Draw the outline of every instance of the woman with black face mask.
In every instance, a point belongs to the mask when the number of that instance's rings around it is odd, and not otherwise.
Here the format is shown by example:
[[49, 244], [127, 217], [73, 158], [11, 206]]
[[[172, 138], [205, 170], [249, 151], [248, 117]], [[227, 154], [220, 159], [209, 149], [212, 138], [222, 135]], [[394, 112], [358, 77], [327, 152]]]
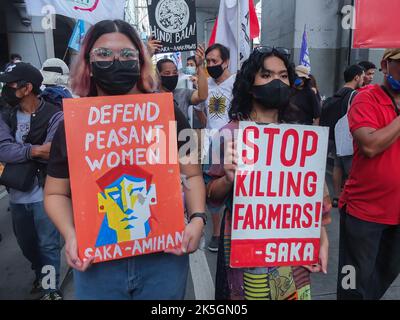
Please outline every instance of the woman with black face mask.
[[[258, 300], [310, 299], [310, 272], [326, 272], [327, 267], [328, 243], [325, 227], [322, 227], [321, 236], [320, 262], [317, 266], [234, 269], [229, 266], [231, 230], [233, 198], [233, 184], [235, 175], [237, 154], [235, 148], [236, 141], [224, 141], [219, 150], [223, 155], [222, 164], [212, 164], [206, 177], [208, 202], [213, 205], [220, 205], [225, 202], [226, 208], [221, 228], [221, 237], [225, 240], [220, 245], [219, 250], [216, 283], [216, 300], [241, 300], [245, 299]], [[298, 108], [290, 104], [290, 87], [293, 82], [294, 76], [293, 69], [288, 61], [287, 52], [282, 49], [260, 47], [255, 50], [244, 64], [238, 74], [234, 85], [232, 105], [229, 113], [231, 122], [221, 130], [228, 130], [235, 136], [234, 132], [239, 128], [240, 121], [253, 121], [261, 124], [282, 123], [296, 123], [301, 114]], [[328, 195], [324, 200], [324, 225], [329, 222], [329, 214], [330, 204]], [[283, 282], [286, 284], [279, 290], [277, 283]]]
[[[186, 226], [183, 236], [182, 247], [168, 250], [163, 253], [153, 254], [100, 263], [92, 265], [93, 259], [81, 260], [78, 256], [77, 241], [73, 218], [65, 132], [64, 124], [61, 124], [53, 140], [45, 192], [45, 204], [48, 214], [65, 238], [66, 257], [68, 265], [74, 269], [74, 285], [76, 299], [105, 300], [128, 300], [132, 299], [147, 300], [167, 300], [184, 298], [189, 266], [188, 254], [197, 250], [205, 223], [205, 187], [200, 166], [196, 164], [180, 164], [181, 175], [186, 176], [184, 191], [190, 221]], [[152, 67], [148, 54], [137, 33], [128, 23], [120, 20], [112, 21], [108, 20], [97, 23], [88, 31], [80, 53], [71, 72], [73, 92], [82, 97], [153, 93], [155, 85], [153, 78]], [[178, 133], [189, 126], [183, 114], [175, 107], [175, 115]], [[190, 156], [186, 153], [180, 159]], [[183, 143], [177, 142], [179, 148]]]
[[208, 94], [208, 85], [204, 62], [205, 60], [205, 49], [199, 44], [195, 57], [197, 67], [198, 89], [194, 90], [185, 88], [177, 88], [179, 77], [179, 75], [177, 67], [173, 61], [169, 59], [162, 59], [157, 62], [157, 69], [160, 80], [160, 92], [172, 92], [177, 106], [187, 118], [189, 121], [191, 115], [189, 115], [188, 110], [191, 105], [196, 106], [206, 101]]

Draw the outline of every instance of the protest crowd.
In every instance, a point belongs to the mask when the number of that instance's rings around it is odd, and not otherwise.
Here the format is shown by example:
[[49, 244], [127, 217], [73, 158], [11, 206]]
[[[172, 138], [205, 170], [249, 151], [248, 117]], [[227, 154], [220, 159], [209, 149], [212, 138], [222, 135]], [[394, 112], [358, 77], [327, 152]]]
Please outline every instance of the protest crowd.
[[[322, 97], [315, 77], [307, 64], [295, 65], [292, 50], [270, 46], [254, 46], [237, 68], [238, 54], [223, 43], [197, 44], [181, 67], [163, 53], [163, 43], [151, 35], [145, 42], [132, 25], [118, 18], [93, 23], [82, 40], [80, 50], [69, 66], [62, 59], [50, 58], [38, 69], [15, 52], [0, 73], [1, 98], [0, 141], [1, 183], [8, 192], [13, 231], [19, 248], [36, 276], [30, 293], [44, 300], [63, 300], [60, 273], [63, 246], [68, 267], [72, 269], [75, 299], [83, 300], [184, 300], [189, 271], [189, 255], [200, 249], [206, 223], [212, 225], [212, 235], [206, 240], [206, 249], [216, 255], [215, 300], [311, 300], [311, 273], [328, 273], [329, 245], [328, 233], [333, 207], [340, 211], [339, 257], [337, 300], [381, 299], [400, 272], [399, 164], [400, 144], [400, 49], [386, 49], [378, 65], [366, 60], [346, 67], [341, 88], [331, 97]], [[154, 169], [138, 147], [153, 148], [150, 143], [171, 122], [173, 130], [165, 133], [166, 148], [153, 149]], [[356, 274], [355, 286], [343, 287], [345, 274], [340, 270], [351, 265]], [[43, 287], [45, 265], [55, 269], [55, 286]], [[328, 155], [333, 159], [333, 187], [330, 192], [325, 178]], [[177, 163], [155, 163], [165, 153], [177, 155]], [[384, 75], [383, 83], [375, 83], [374, 76], [378, 71]], [[278, 286], [274, 282], [277, 278], [287, 280]]]

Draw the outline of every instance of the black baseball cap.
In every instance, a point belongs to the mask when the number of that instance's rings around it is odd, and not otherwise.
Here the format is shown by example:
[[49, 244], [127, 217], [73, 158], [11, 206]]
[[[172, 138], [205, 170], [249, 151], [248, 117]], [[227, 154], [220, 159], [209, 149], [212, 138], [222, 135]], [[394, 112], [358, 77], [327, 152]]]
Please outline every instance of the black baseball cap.
[[20, 63], [13, 64], [7, 67], [4, 73], [0, 73], [0, 82], [7, 83], [12, 83], [17, 82], [24, 81], [28, 83], [31, 83], [35, 92], [39, 92], [43, 81], [43, 77], [40, 71], [29, 63], [19, 62]]

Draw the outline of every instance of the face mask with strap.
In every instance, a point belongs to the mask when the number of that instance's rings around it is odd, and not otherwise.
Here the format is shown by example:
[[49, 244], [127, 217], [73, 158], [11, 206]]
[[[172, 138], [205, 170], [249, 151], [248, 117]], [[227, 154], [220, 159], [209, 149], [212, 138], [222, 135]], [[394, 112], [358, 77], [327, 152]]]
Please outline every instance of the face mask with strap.
[[394, 98], [387, 88], [386, 87], [382, 85], [381, 87], [384, 91], [390, 98], [391, 99], [395, 109], [397, 116], [400, 116], [400, 111], [398, 106]]

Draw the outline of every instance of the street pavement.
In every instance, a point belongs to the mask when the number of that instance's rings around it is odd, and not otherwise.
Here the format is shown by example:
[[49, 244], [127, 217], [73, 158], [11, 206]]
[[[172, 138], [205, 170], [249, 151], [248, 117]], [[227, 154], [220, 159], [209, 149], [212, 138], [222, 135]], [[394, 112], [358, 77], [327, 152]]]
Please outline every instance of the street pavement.
[[[8, 209], [8, 197], [5, 191], [0, 189], [0, 229], [3, 239], [0, 243], [0, 300], [30, 300], [36, 298], [29, 294], [34, 279], [34, 275], [30, 268], [28, 261], [24, 258], [19, 248], [12, 230], [11, 215]], [[216, 267], [216, 254], [205, 249], [199, 251], [190, 258], [191, 266], [191, 270], [188, 282], [186, 297], [187, 300], [202, 300], [213, 299]], [[332, 222], [328, 227], [328, 232], [330, 244], [328, 275], [318, 274], [312, 274], [312, 297], [316, 300], [332, 300], [336, 299], [336, 287], [338, 256], [339, 218], [338, 212], [335, 208], [332, 212]], [[72, 273], [68, 272], [63, 252], [62, 257], [62, 285], [61, 289], [66, 300], [74, 300], [73, 287], [73, 280]], [[392, 299], [396, 300], [400, 299], [400, 277], [398, 277], [386, 294], [383, 299]], [[206, 244], [211, 235], [211, 223], [208, 223], [205, 234]], [[332, 185], [328, 176], [328, 186]]]

